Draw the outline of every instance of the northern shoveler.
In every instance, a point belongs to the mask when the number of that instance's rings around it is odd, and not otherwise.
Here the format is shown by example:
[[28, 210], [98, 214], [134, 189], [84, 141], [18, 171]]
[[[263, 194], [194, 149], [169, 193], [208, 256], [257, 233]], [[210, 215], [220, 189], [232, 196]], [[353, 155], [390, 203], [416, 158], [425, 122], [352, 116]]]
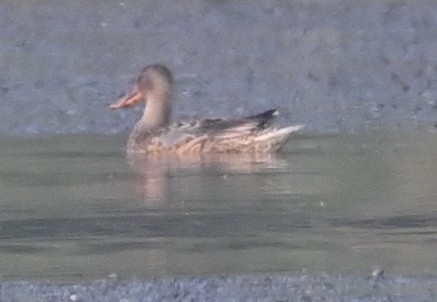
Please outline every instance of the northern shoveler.
[[291, 134], [303, 128], [301, 124], [278, 129], [270, 126], [270, 122], [279, 113], [275, 108], [259, 114], [239, 119], [225, 119], [213, 118], [170, 124], [171, 119], [173, 78], [169, 69], [160, 63], [144, 67], [130, 93], [123, 97], [117, 102], [110, 106], [115, 109], [133, 106], [143, 101], [147, 102], [143, 115], [130, 134], [127, 147], [128, 152], [153, 153], [191, 154], [196, 153], [269, 153], [278, 151], [287, 141]]

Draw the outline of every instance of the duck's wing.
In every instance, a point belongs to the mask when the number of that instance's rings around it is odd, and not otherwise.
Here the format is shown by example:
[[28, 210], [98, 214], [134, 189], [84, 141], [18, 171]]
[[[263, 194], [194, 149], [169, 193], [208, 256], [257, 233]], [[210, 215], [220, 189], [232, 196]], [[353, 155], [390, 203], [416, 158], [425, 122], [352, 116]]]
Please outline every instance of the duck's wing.
[[198, 126], [198, 130], [200, 133], [204, 133], [208, 135], [220, 138], [242, 136], [250, 134], [264, 129], [270, 125], [270, 121], [276, 116], [278, 115], [278, 111], [276, 109], [272, 109], [259, 114], [240, 119], [229, 120], [223, 119], [208, 119], [200, 121]]
[[245, 119], [251, 120], [255, 120], [263, 124], [263, 125], [267, 123], [273, 119], [275, 117], [279, 115], [279, 113], [277, 109], [271, 109], [264, 112], [251, 116], [250, 116]]
[[254, 115], [253, 115], [240, 119], [222, 119], [218, 118], [210, 119], [205, 119], [200, 121], [199, 127], [203, 128], [206, 130], [222, 130], [230, 128], [237, 127], [243, 125], [251, 125], [255, 127], [262, 127], [268, 125], [273, 118], [278, 115], [278, 110], [273, 109]]
[[272, 109], [256, 115], [250, 116], [240, 119], [219, 119], [221, 118], [206, 119], [198, 121], [198, 125], [199, 129], [206, 131], [216, 131], [227, 130], [235, 128], [238, 128], [242, 126], [246, 127], [261, 128], [267, 126], [274, 117], [278, 115], [278, 111], [276, 109]]
[[200, 120], [179, 122], [173, 125], [164, 133], [159, 135], [161, 142], [167, 145], [175, 145], [193, 140], [200, 140], [212, 138], [225, 139], [249, 135], [255, 132], [259, 132], [269, 126], [271, 120], [278, 115], [278, 111], [275, 108], [256, 115], [250, 116], [240, 119], [227, 119], [213, 118]]

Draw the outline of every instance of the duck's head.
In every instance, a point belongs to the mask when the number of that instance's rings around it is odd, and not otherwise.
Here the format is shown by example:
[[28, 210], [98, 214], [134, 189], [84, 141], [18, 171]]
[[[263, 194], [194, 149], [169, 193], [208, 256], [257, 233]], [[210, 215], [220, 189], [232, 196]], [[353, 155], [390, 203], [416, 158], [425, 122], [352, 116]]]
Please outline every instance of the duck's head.
[[114, 109], [124, 108], [133, 106], [143, 101], [154, 102], [162, 102], [166, 103], [170, 98], [173, 79], [171, 72], [165, 65], [159, 64], [155, 64], [144, 67], [131, 92], [124, 96], [115, 103], [109, 106]]

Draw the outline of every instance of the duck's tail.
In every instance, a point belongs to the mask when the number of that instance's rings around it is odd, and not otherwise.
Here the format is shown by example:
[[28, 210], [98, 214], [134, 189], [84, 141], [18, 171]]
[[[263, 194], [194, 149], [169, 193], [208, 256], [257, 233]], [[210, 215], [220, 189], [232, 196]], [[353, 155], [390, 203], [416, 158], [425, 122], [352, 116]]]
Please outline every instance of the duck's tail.
[[272, 140], [276, 138], [280, 139], [280, 138], [284, 137], [288, 138], [288, 136], [295, 132], [296, 132], [304, 128], [304, 125], [295, 125], [289, 127], [278, 129], [272, 129], [263, 133], [260, 135], [256, 137], [255, 141], [259, 142]]
[[292, 133], [294, 133], [304, 128], [304, 125], [295, 125], [289, 127], [278, 129], [270, 129], [261, 133], [255, 138], [255, 142], [259, 145], [265, 148], [269, 149], [269, 152], [274, 151], [278, 151], [287, 141]]

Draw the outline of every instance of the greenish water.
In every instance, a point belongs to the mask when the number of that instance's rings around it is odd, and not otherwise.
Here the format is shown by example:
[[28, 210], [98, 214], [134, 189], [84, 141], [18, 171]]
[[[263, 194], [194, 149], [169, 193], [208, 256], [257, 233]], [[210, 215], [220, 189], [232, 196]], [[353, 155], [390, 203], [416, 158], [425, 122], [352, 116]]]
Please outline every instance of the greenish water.
[[304, 270], [333, 273], [350, 272], [369, 272], [375, 267], [402, 273], [431, 273], [437, 271], [437, 169], [436, 158], [437, 142], [435, 134], [378, 132], [363, 135], [317, 136], [301, 136], [291, 141], [280, 157], [247, 157], [163, 158], [146, 161], [140, 158], [126, 159], [123, 148], [125, 138], [113, 136], [68, 136], [45, 138], [0, 138], [0, 275], [3, 280], [36, 278], [60, 280], [103, 277], [115, 273], [122, 277], [140, 277], [177, 274], [244, 273]]

